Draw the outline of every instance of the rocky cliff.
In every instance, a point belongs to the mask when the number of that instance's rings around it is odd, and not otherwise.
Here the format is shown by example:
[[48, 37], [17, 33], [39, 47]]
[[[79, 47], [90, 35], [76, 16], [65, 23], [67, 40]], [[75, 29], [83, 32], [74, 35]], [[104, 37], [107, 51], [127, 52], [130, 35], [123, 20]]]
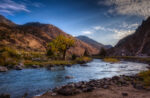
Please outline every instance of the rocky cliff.
[[110, 49], [109, 54], [113, 55], [126, 56], [146, 56], [148, 55], [149, 57], [150, 53], [150, 16], [148, 19], [142, 22], [142, 23], [137, 29], [134, 34], [128, 36], [120, 40], [114, 48]]

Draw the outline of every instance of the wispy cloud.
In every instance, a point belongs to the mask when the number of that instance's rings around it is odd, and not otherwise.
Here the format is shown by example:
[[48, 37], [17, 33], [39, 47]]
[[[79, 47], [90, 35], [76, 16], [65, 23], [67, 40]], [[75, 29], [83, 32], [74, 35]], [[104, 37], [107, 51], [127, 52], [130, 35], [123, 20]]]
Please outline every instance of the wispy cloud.
[[1, 0], [0, 3], [0, 11], [3, 12], [10, 14], [14, 12], [15, 11], [21, 11], [30, 12], [30, 10], [28, 10], [26, 6], [22, 4], [17, 3], [11, 0]]
[[123, 38], [129, 35], [134, 33], [135, 31], [136, 30], [131, 30], [130, 31], [131, 27], [132, 27], [136, 24], [133, 24], [129, 25], [131, 26], [127, 25], [124, 27], [129, 27], [130, 29], [121, 29], [111, 28], [107, 28], [100, 26], [96, 26], [92, 28], [96, 31], [94, 32], [99, 31], [112, 32], [111, 34], [113, 39], [117, 39], [118, 40]]
[[92, 34], [95, 33], [89, 30], [85, 30], [87, 31], [82, 31], [82, 33], [86, 35]]
[[107, 32], [112, 32], [108, 35], [112, 37], [112, 39], [119, 40], [129, 35], [134, 33], [136, 28], [140, 25], [136, 23], [134, 24], [128, 24], [125, 22], [123, 22], [122, 25], [121, 25], [117, 28], [113, 28], [101, 26], [100, 25], [92, 27], [92, 28], [88, 30], [82, 31], [82, 34], [86, 35], [95, 34], [93, 33]]
[[110, 6], [110, 10], [109, 8], [108, 13], [115, 13], [123, 15], [131, 15], [142, 16], [146, 18], [149, 16], [150, 16], [150, 0], [108, 0], [102, 1], [100, 0], [98, 3], [98, 4], [103, 5]]
[[12, 0], [0, 0], [0, 12], [3, 13], [12, 14], [16, 12], [22, 12], [20, 11], [27, 12], [32, 12], [26, 7], [30, 5], [31, 6], [35, 7], [39, 7], [43, 4], [37, 2], [33, 2], [31, 3], [30, 1], [30, 4], [28, 0], [24, 0], [20, 2], [16, 2]]

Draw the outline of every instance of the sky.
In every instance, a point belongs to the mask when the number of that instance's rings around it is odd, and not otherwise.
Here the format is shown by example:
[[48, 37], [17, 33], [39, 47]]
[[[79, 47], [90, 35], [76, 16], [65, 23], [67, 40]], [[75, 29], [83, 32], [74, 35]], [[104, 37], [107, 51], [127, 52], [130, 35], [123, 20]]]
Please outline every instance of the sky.
[[148, 17], [149, 17], [150, 11], [150, 0], [0, 0], [0, 14], [3, 15], [9, 19], [17, 24], [24, 24], [28, 22], [39, 22], [48, 24], [52, 24], [58, 27], [67, 33], [72, 35], [73, 36], [85, 35], [103, 44], [108, 44], [115, 45], [118, 41], [124, 37], [133, 33], [134, 33], [137, 28], [142, 22], [144, 20]]

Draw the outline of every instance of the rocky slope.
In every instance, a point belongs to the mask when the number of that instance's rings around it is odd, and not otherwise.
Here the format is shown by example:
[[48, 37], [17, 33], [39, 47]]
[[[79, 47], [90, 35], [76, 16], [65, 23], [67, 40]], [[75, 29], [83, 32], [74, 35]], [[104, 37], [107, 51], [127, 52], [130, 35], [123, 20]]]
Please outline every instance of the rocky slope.
[[[28, 51], [46, 51], [47, 47], [47, 44], [50, 42], [59, 35], [63, 35], [67, 37], [72, 37], [71, 35], [67, 34], [58, 28], [50, 24], [42, 24], [37, 22], [29, 23], [22, 25], [17, 25], [9, 20], [2, 16], [0, 16], [0, 46], [5, 46], [14, 47], [18, 49], [22, 49]], [[75, 38], [74, 39], [76, 40], [75, 45], [75, 47], [71, 48], [68, 53], [79, 55], [79, 56], [84, 54], [85, 50], [91, 55], [96, 54], [100, 51], [99, 50], [95, 48], [94, 48], [86, 43], [82, 42], [82, 41]]]
[[146, 56], [148, 55], [149, 57], [150, 53], [150, 17], [145, 21], [143, 21], [141, 25], [138, 28], [135, 33], [124, 38], [120, 40], [114, 48], [110, 49], [110, 51], [108, 53], [112, 55], [123, 56], [144, 56], [142, 55]]
[[108, 49], [112, 47], [111, 45], [104, 45], [86, 36], [77, 36], [76, 38], [83, 41], [84, 42], [91, 45], [92, 46], [98, 49], [99, 49], [103, 48]]

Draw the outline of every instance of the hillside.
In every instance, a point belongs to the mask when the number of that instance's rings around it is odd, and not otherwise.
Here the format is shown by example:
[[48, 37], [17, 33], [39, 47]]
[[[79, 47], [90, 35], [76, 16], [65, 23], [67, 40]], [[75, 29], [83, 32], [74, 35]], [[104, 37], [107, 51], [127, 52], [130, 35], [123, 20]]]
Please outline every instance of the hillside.
[[116, 46], [109, 51], [109, 54], [113, 55], [126, 56], [148, 56], [146, 55], [150, 56], [150, 16], [148, 19], [142, 22], [142, 23], [137, 29], [134, 34], [128, 36], [122, 39], [118, 42]]
[[99, 49], [103, 48], [108, 49], [112, 47], [111, 45], [104, 45], [86, 36], [77, 36], [76, 38], [81, 40], [86, 43], [89, 44], [94, 47], [98, 49]]
[[[64, 32], [57, 27], [50, 24], [44, 24], [36, 22], [33, 22], [22, 25], [17, 25], [9, 20], [2, 16], [0, 16], [0, 44], [1, 48], [3, 46], [13, 47], [18, 49], [22, 49], [26, 51], [38, 51], [42, 52], [46, 51], [47, 47], [47, 44], [57, 37], [58, 35], [62, 35], [68, 37], [72, 37], [72, 36]], [[99, 50], [95, 48], [94, 48], [90, 45], [79, 40], [75, 38], [73, 38], [77, 41], [75, 41], [75, 45], [74, 47], [70, 49], [68, 53], [79, 55], [79, 56], [84, 54], [85, 50], [91, 55], [96, 54], [100, 51]]]

